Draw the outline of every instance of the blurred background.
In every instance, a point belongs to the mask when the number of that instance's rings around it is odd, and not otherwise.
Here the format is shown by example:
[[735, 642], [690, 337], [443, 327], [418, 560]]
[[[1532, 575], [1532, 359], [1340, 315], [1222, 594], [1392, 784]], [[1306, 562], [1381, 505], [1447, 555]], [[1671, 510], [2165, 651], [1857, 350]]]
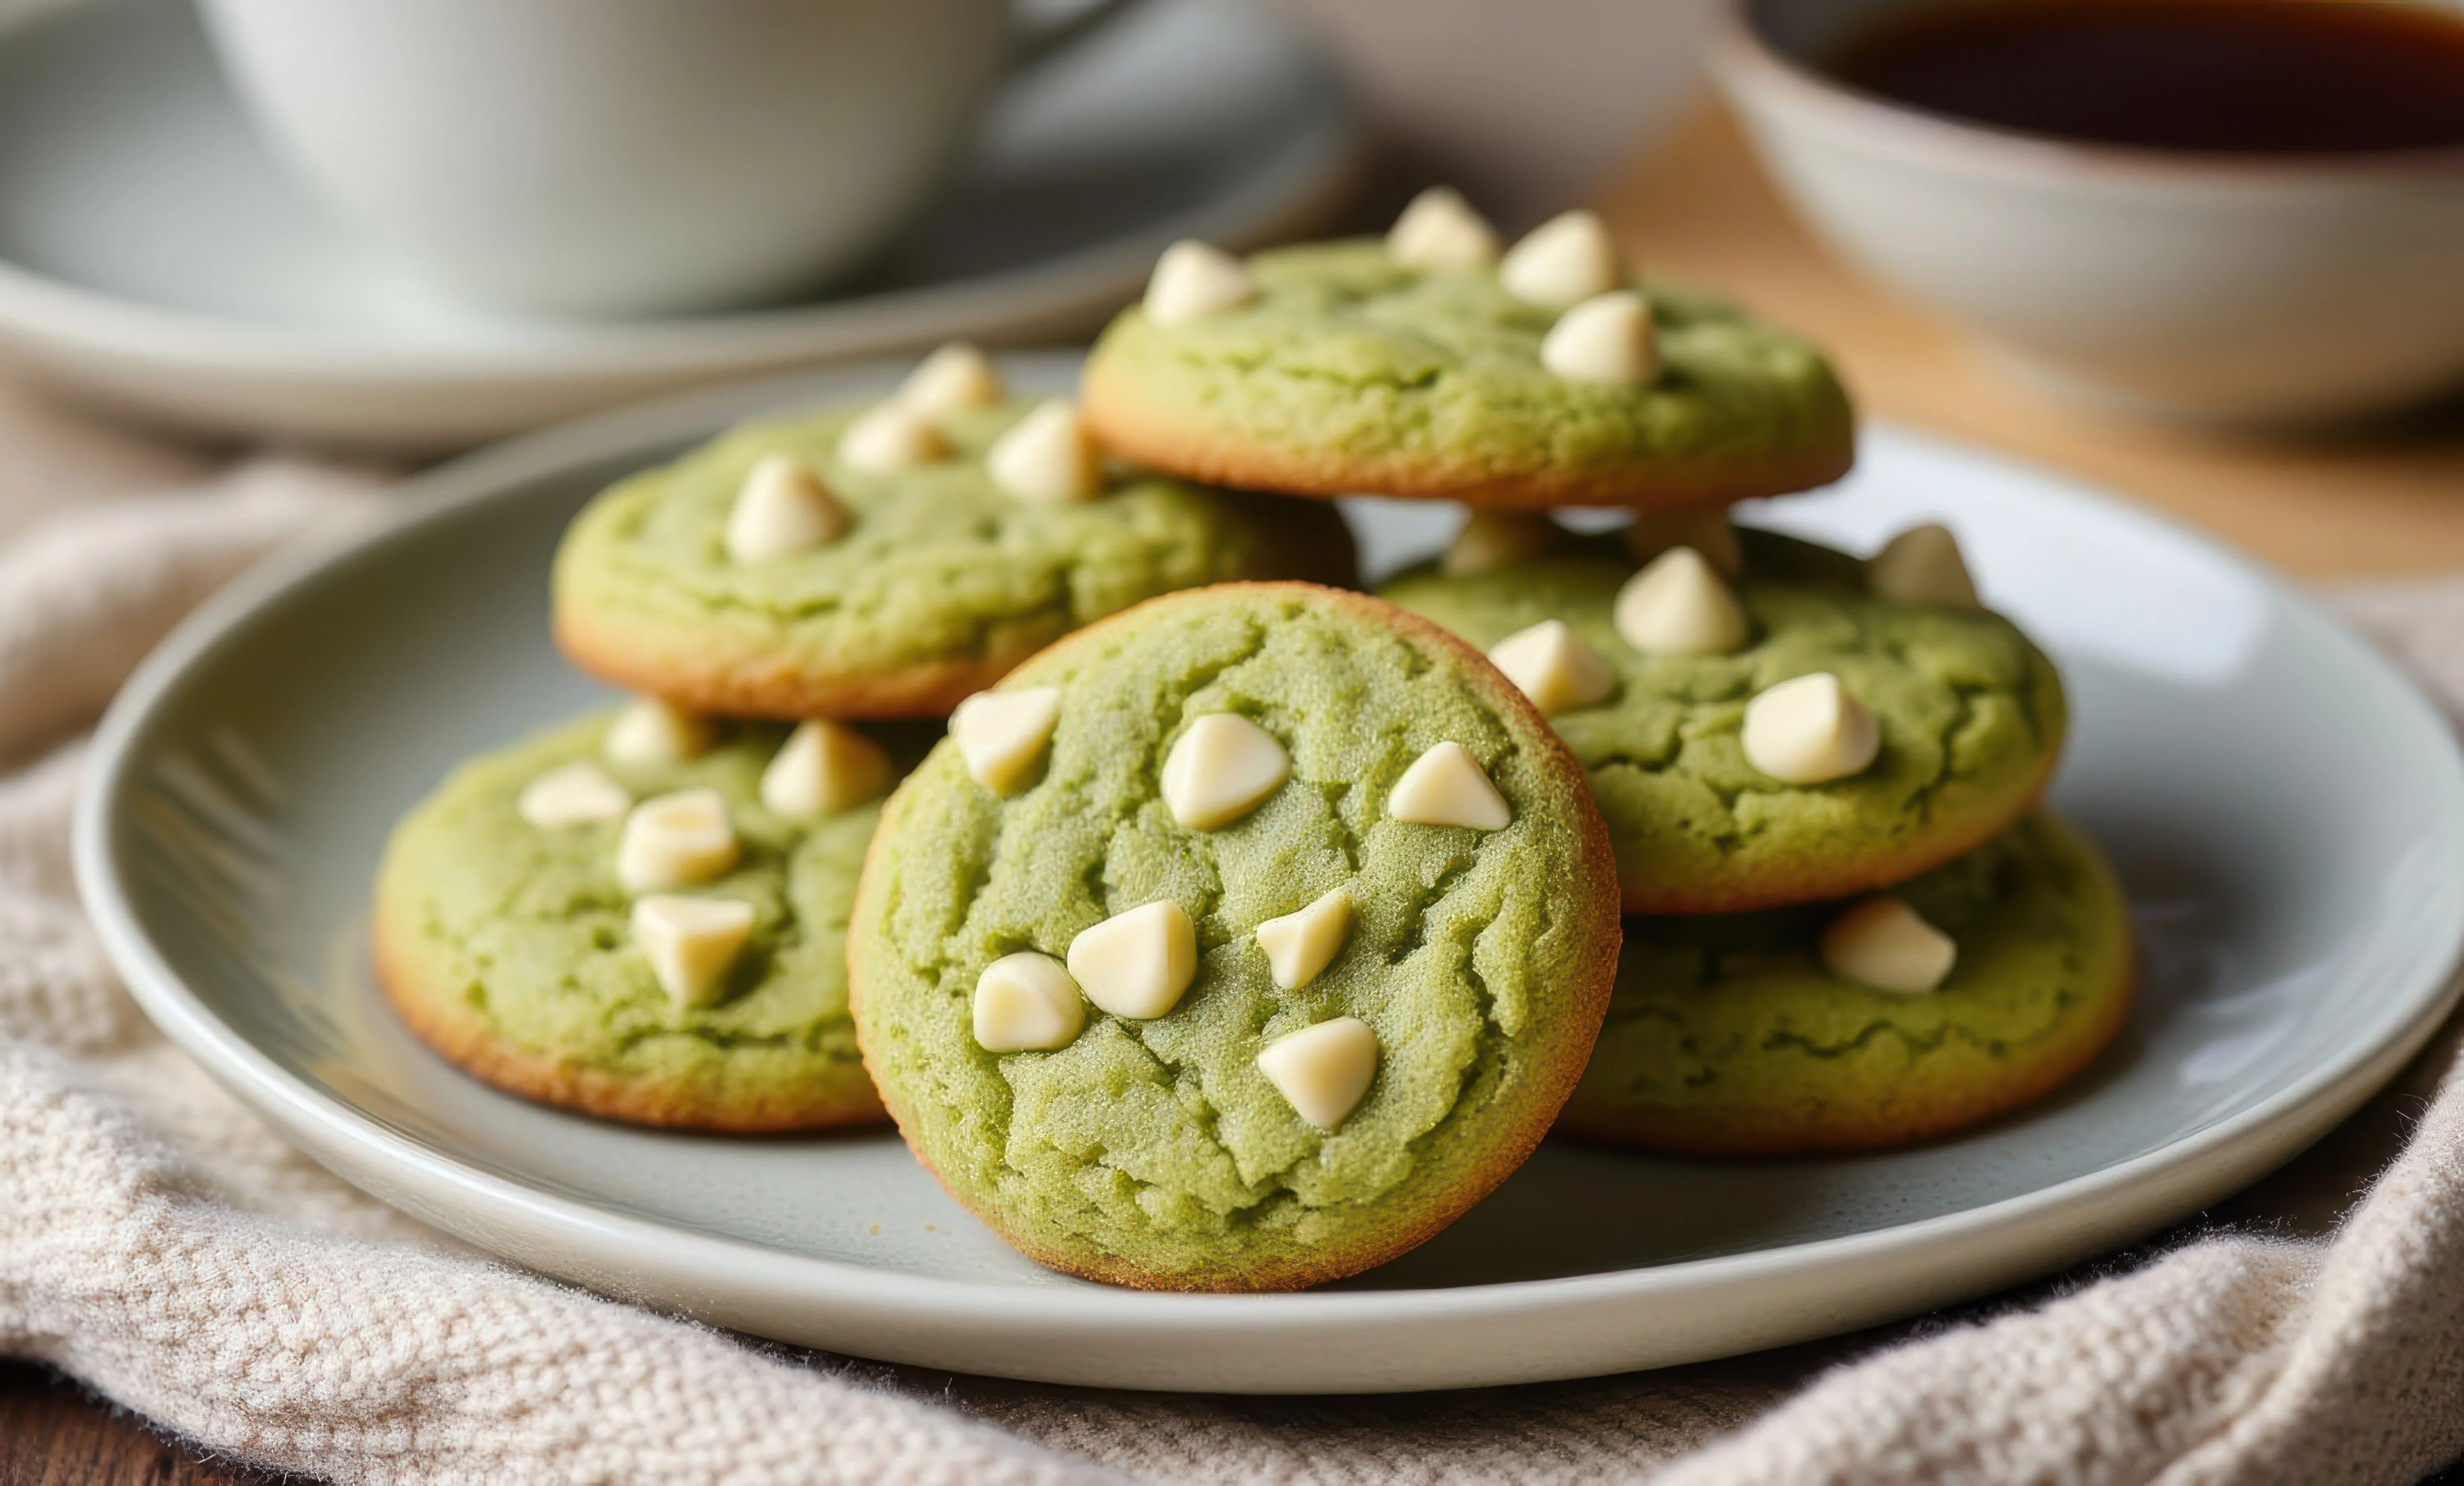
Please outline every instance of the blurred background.
[[[0, 359], [47, 403], [189, 446], [304, 448], [401, 466], [659, 391], [942, 342], [1069, 344], [1135, 294], [1160, 247], [1187, 235], [1240, 249], [1336, 231], [1380, 231], [1414, 189], [1451, 182], [1511, 233], [1575, 203], [1599, 207], [1647, 272], [1705, 282], [1815, 336], [1842, 362], [1869, 412], [1990, 442], [2123, 487], [2308, 572], [2420, 571], [2464, 560], [2454, 388], [2464, 375], [2464, 24], [2451, 5], [2124, 0], [13, 0], [0, 28]], [[2123, 17], [2116, 35], [2068, 35], [2035, 22], [1904, 36], [1912, 18], [2047, 11]], [[2184, 23], [2184, 11], [2393, 17], [2399, 26], [2272, 35]], [[2036, 96], [2105, 99], [2114, 117], [1989, 116]], [[2255, 121], [2255, 135], [2178, 136], [2182, 117]]]

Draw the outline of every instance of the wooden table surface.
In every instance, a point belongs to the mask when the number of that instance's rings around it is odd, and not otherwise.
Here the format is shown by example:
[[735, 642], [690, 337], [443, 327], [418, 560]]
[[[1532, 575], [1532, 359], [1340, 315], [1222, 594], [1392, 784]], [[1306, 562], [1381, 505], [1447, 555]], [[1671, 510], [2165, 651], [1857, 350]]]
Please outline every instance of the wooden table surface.
[[[2095, 480], [2171, 511], [2286, 570], [2312, 576], [2388, 575], [2464, 568], [2464, 401], [2370, 432], [2292, 439], [2184, 429], [2079, 410], [2047, 400], [1986, 366], [1955, 332], [1864, 283], [1834, 262], [1792, 219], [1756, 167], [1726, 111], [1706, 106], [1668, 143], [1615, 180], [1597, 200], [1648, 268], [1725, 289], [1822, 342], [1839, 357], [1864, 413], [1969, 439]], [[227, 1486], [274, 1480], [168, 1443], [42, 1367], [0, 1365], [0, 1486], [115, 1486], [126, 1482]]]

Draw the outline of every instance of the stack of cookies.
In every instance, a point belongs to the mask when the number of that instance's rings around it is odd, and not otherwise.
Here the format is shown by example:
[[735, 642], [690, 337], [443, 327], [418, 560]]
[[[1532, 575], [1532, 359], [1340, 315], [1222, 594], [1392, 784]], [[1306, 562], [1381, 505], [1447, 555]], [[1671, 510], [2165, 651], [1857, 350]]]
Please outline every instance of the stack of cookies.
[[737, 1133], [808, 1129], [881, 1119], [849, 1014], [846, 943], [854, 891], [883, 799], [941, 736], [952, 711], [1052, 640], [1156, 594], [1234, 580], [1354, 581], [1353, 546], [1340, 517], [1325, 504], [1231, 494], [1108, 465], [1067, 403], [1017, 404], [981, 354], [958, 345], [931, 357], [887, 400], [741, 427], [669, 465], [618, 482], [581, 512], [560, 551], [553, 578], [557, 638], [574, 663], [637, 698], [464, 766], [399, 826], [382, 870], [375, 920], [377, 963], [390, 1000], [421, 1037], [468, 1071], [513, 1092], [613, 1118]]
[[[1951, 532], [1936, 524], [1906, 531], [1867, 560], [1730, 524], [1728, 503], [1828, 482], [1851, 464], [1855, 426], [1847, 399], [1815, 348], [1719, 302], [1633, 278], [1597, 216], [1569, 211], [1507, 247], [1459, 195], [1440, 189], [1418, 198], [1384, 239], [1283, 249], [1241, 263], [1191, 245], [1161, 261], [1144, 302], [1108, 329], [1085, 370], [1087, 414], [1109, 444], [1151, 467], [1251, 490], [1454, 499], [1470, 515], [1441, 559], [1390, 579], [1380, 595], [1481, 648], [1545, 715], [1583, 767], [1612, 840], [1626, 923], [1618, 982], [1595, 1053], [1557, 1128], [1589, 1139], [1682, 1153], [1787, 1153], [1936, 1136], [2028, 1100], [2076, 1073], [2118, 1030], [2130, 987], [2127, 923], [2112, 876], [2085, 840], [2035, 810], [2057, 759], [2067, 721], [2059, 676], [2024, 634], [1982, 606]], [[1621, 527], [1579, 536], [1545, 514], [1561, 506], [1630, 512]]]
[[[1548, 1132], [1693, 1154], [1802, 1151], [1939, 1135], [2050, 1089], [2109, 1038], [2127, 998], [2127, 934], [2111, 876], [2081, 838], [2035, 811], [2065, 730], [2059, 678], [2025, 636], [1982, 607], [1947, 530], [1910, 531], [1869, 559], [1730, 525], [1728, 504], [1828, 482], [1853, 459], [1852, 410], [1816, 350], [1718, 301], [1632, 277], [1596, 217], [1569, 212], [1508, 247], [1458, 195], [1419, 199], [1388, 236], [1231, 256], [1180, 243], [1089, 355], [1078, 402], [1012, 403], [982, 356], [945, 347], [882, 402], [747, 426], [602, 494], [574, 521], [554, 572], [557, 636], [573, 661], [638, 698], [463, 767], [399, 827], [378, 884], [378, 960], [389, 996], [426, 1041], [499, 1086], [610, 1117], [739, 1132], [893, 1118], [916, 1156], [986, 1225], [1045, 1264], [1117, 1284], [1284, 1290], [1354, 1274], [1420, 1243], [1494, 1188]], [[1363, 594], [1334, 496], [1459, 500], [1469, 516], [1444, 556]], [[1551, 517], [1557, 507], [1612, 508], [1579, 532]]]

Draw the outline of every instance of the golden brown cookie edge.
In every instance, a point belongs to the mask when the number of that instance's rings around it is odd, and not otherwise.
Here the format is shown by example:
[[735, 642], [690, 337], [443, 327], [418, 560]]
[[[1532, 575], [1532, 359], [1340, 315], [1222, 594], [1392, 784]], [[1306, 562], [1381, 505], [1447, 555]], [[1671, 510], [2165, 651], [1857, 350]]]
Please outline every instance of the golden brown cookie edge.
[[[1524, 1164], [1553, 1125], [1580, 1079], [1606, 1014], [1621, 944], [1622, 920], [1616, 906], [1616, 875], [1605, 823], [1595, 808], [1577, 813], [1583, 829], [1581, 877], [1597, 884], [1590, 936], [1598, 948], [1584, 963], [1589, 975], [1570, 989], [1574, 1037], [1533, 1096], [1530, 1117], [1492, 1138], [1494, 1158], [1378, 1243], [1362, 1242], [1309, 1264], [1291, 1263], [1165, 1275], [1051, 1249], [1022, 1238], [999, 1219], [968, 1203], [908, 1131], [910, 1122], [891, 1091], [875, 1084], [911, 1152], [950, 1196], [1018, 1251], [1052, 1270], [1128, 1288], [1192, 1293], [1276, 1292], [1300, 1290], [1356, 1275], [1398, 1257], [1441, 1232], [1484, 1199]], [[1591, 795], [1583, 770], [1536, 707], [1474, 647], [1423, 618], [1371, 595], [1299, 582], [1244, 582], [1180, 590], [1146, 601], [1057, 640], [1047, 651], [1089, 641], [1107, 626], [1129, 621], [1142, 612], [1230, 588], [1261, 593], [1300, 589], [1315, 601], [1353, 606], [1438, 649], [1466, 658], [1500, 710], [1523, 716], [1547, 749], [1548, 766], [1573, 798], [1589, 804]], [[863, 921], [878, 880], [877, 851], [892, 831], [909, 787], [903, 784], [885, 806], [859, 879], [851, 920]], [[862, 936], [849, 936], [849, 1000], [859, 1046], [870, 1067]]]

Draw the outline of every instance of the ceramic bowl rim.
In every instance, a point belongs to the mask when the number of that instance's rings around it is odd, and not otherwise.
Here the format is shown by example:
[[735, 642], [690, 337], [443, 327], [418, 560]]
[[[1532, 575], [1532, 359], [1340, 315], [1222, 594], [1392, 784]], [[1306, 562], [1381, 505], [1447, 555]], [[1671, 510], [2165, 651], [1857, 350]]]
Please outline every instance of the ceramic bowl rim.
[[1755, 21], [1758, 0], [1722, 0], [1707, 54], [1711, 71], [1732, 100], [1760, 96], [1818, 121], [1825, 129], [1914, 165], [1982, 178], [2148, 188], [2169, 192], [2206, 188], [2245, 195], [2256, 189], [2298, 193], [2419, 189], [2424, 186], [2464, 184], [2464, 147], [2308, 156], [2211, 154], [2087, 143], [1991, 126], [1910, 107], [1836, 80], [1771, 43]]

